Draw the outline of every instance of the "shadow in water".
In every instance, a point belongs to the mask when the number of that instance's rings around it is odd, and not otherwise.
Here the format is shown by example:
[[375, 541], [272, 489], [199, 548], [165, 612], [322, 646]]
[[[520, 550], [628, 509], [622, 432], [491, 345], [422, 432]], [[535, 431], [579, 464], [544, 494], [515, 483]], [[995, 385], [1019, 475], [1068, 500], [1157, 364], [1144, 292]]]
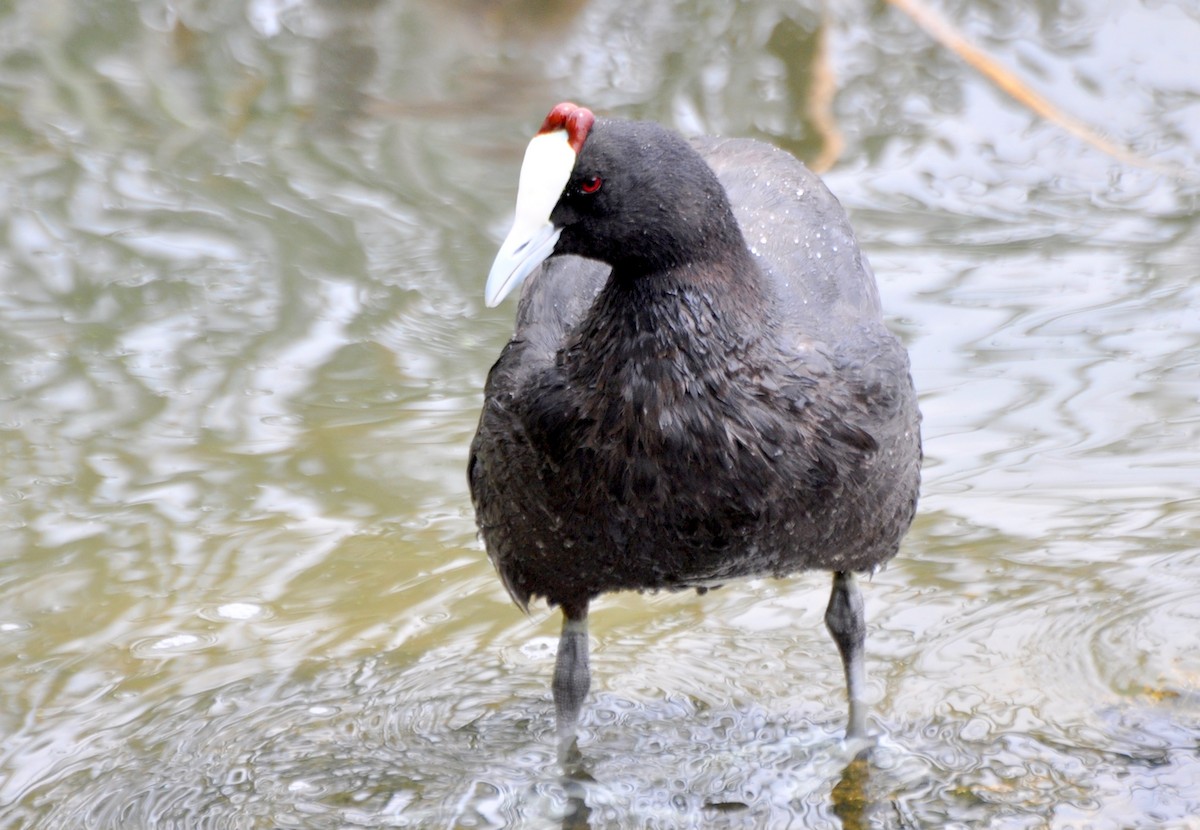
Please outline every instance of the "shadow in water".
[[832, 811], [842, 822], [843, 830], [864, 830], [867, 826], [867, 820], [878, 806], [869, 801], [867, 795], [867, 786], [870, 775], [870, 750], [863, 750], [846, 767], [832, 792]]
[[[841, 823], [842, 830], [865, 830], [885, 805], [870, 796], [873, 745], [860, 749], [846, 762], [832, 787], [828, 807]], [[605, 785], [597, 781], [587, 769], [587, 763], [577, 750], [565, 764], [559, 783], [565, 796], [561, 822], [562, 830], [590, 830], [609, 825], [603, 818], [595, 825], [592, 818], [595, 811], [589, 803], [589, 796], [594, 800], [603, 800]], [[699, 807], [706, 826], [729, 823], [741, 823], [742, 819], [757, 825], [756, 813], [763, 805], [741, 800], [705, 799]], [[817, 761], [809, 770], [812, 785], [824, 776], [827, 766]], [[847, 751], [854, 752], [856, 747], [850, 746]]]
[[562, 830], [593, 830], [590, 821], [591, 809], [587, 806], [585, 785], [570, 774], [565, 774], [562, 783], [567, 795], [567, 809], [562, 821]]

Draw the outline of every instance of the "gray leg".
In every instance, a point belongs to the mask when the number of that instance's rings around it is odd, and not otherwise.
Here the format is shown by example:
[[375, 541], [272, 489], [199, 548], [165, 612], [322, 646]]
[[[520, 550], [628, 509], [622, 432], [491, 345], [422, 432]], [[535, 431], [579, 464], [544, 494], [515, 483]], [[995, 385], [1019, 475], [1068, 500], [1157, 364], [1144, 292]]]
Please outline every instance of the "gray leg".
[[590, 680], [587, 627], [587, 603], [580, 608], [563, 606], [563, 626], [557, 653], [552, 689], [556, 713], [559, 761], [566, 763], [573, 754], [577, 755], [576, 738], [576, 728], [580, 710], [589, 690]]
[[849, 702], [849, 715], [846, 736], [846, 740], [866, 738], [866, 707], [864, 696], [866, 689], [865, 656], [865, 632], [864, 603], [852, 572], [835, 572], [830, 600], [825, 616], [826, 624], [840, 652], [845, 672]]

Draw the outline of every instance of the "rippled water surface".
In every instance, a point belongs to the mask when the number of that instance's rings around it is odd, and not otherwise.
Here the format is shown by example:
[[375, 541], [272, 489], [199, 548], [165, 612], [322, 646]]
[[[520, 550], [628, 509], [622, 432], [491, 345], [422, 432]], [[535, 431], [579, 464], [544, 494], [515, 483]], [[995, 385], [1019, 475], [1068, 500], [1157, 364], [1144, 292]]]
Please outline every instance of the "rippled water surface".
[[[1158, 166], [1123, 164], [1014, 103], [887, 4], [794, 2], [248, 1], [230, 3], [18, 0], [0, 6], [0, 826], [19, 828], [667, 827], [1199, 828], [1200, 805], [1200, 111], [1200, 9], [1186, 1], [936, 3], [939, 11], [1038, 91]], [[594, 682], [580, 740], [592, 780], [564, 783], [555, 772], [549, 687], [558, 616], [540, 609], [526, 619], [508, 602], [476, 539], [463, 470], [486, 372], [510, 332], [514, 305], [484, 309], [482, 279], [509, 218], [522, 147], [550, 105], [564, 99], [693, 131], [764, 137], [819, 165], [849, 211], [878, 274], [890, 323], [909, 345], [925, 415], [926, 463], [921, 513], [899, 557], [866, 587], [875, 754], [846, 766], [841, 668], [822, 623], [827, 575], [732, 585], [706, 595], [610, 596], [591, 617]]]

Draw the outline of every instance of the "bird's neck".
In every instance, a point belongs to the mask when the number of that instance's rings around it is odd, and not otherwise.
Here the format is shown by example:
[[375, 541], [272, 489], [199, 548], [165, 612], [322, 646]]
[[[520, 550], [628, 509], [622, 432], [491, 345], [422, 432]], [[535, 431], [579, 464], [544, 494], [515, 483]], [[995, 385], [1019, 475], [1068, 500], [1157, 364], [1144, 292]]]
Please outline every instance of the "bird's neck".
[[660, 385], [689, 385], [705, 376], [724, 372], [732, 355], [752, 350], [772, 335], [771, 304], [766, 283], [748, 251], [741, 249], [719, 260], [694, 261], [649, 273], [624, 271], [616, 267], [562, 355], [579, 380], [601, 386], [643, 378]]

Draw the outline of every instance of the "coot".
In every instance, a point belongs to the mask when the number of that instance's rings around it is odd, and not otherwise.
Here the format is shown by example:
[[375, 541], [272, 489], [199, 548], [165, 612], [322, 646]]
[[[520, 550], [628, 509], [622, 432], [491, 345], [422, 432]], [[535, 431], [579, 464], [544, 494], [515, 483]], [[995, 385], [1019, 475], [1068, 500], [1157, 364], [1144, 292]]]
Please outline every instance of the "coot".
[[522, 608], [537, 596], [562, 609], [564, 619], [553, 681], [560, 754], [574, 747], [576, 722], [590, 682], [586, 620], [591, 599], [617, 590], [706, 589], [740, 577], [779, 577], [810, 569], [832, 570], [834, 588], [824, 617], [844, 663], [849, 699], [848, 738], [865, 737], [864, 610], [854, 573], [874, 571], [894, 555], [915, 514], [921, 455], [918, 409], [905, 349], [883, 324], [875, 280], [839, 204], [814, 174], [782, 150], [755, 141], [700, 138], [690, 142], [657, 124], [597, 118], [587, 109], [562, 103], [552, 110], [526, 152], [520, 175], [515, 221], [488, 275], [485, 300], [491, 307], [524, 282], [514, 335], [489, 373], [481, 419], [470, 453], [469, 480], [481, 536], [507, 591]]

